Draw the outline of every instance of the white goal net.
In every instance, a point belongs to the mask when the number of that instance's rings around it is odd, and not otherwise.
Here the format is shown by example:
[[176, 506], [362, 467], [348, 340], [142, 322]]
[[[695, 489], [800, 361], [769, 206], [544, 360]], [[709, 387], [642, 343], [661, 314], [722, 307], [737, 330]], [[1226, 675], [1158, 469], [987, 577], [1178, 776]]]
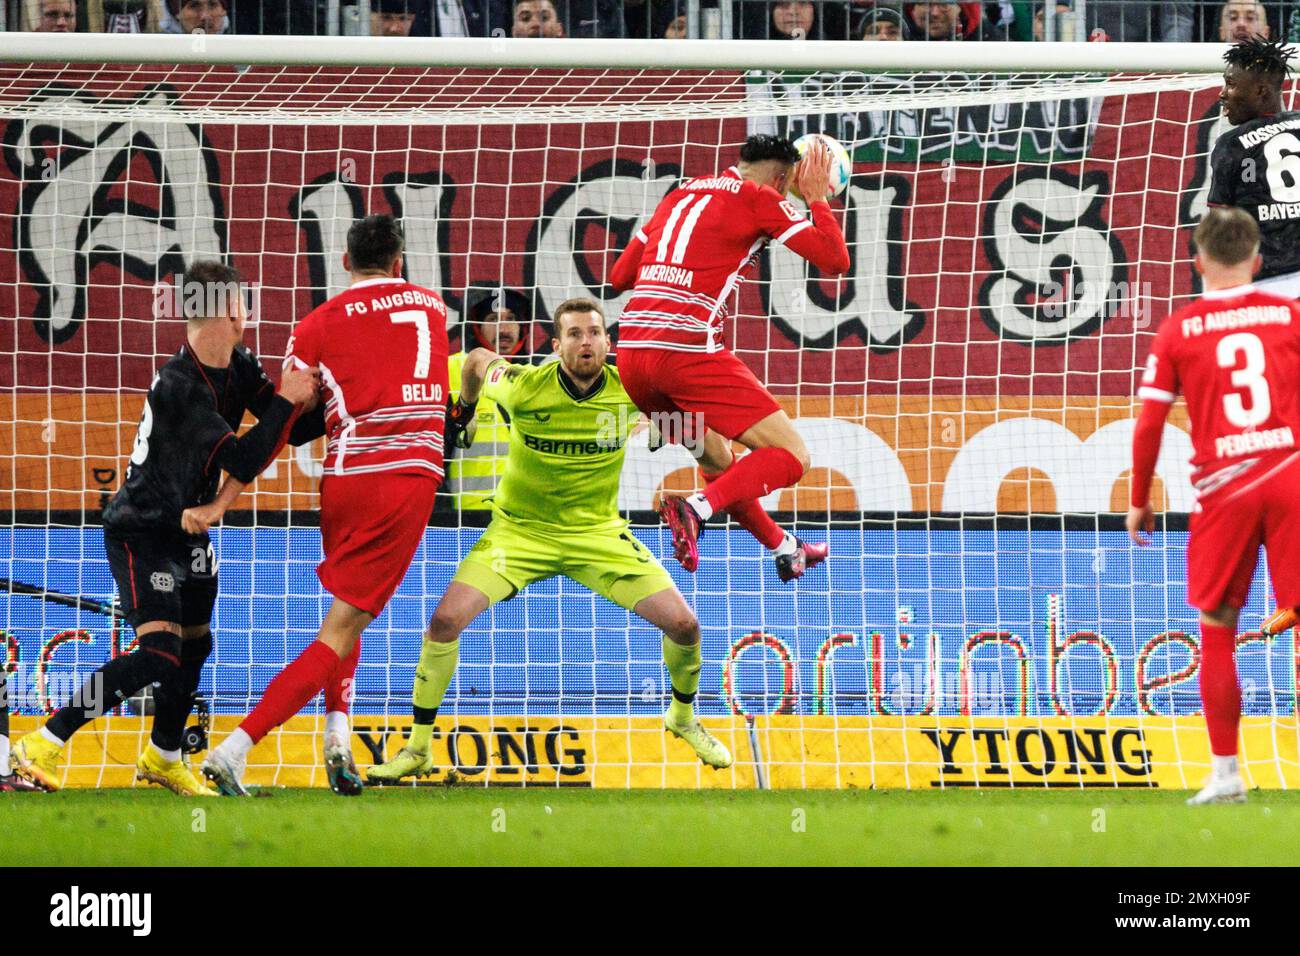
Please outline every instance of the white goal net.
[[[700, 713], [739, 756], [731, 771], [709, 773], [658, 724], [669, 693], [656, 631], [570, 581], [540, 583], [481, 617], [461, 639], [461, 664], [437, 722], [435, 782], [590, 786], [1189, 787], [1208, 765], [1197, 687], [1196, 617], [1183, 598], [1189, 443], [1181, 405], [1166, 430], [1155, 503], [1168, 512], [1158, 547], [1136, 553], [1122, 530], [1135, 383], [1158, 319], [1196, 291], [1188, 245], [1208, 188], [1207, 154], [1220, 128], [1216, 47], [1048, 44], [1028, 66], [997, 50], [863, 53], [890, 44], [705, 44], [720, 60], [696, 43], [310, 40], [311, 48], [279, 38], [104, 38], [100, 47], [0, 64], [0, 257], [6, 354], [0, 364], [0, 629], [20, 731], [132, 639], [116, 622], [98, 512], [119, 482], [152, 373], [183, 341], [183, 324], [157, 306], [188, 261], [213, 256], [235, 264], [256, 293], [251, 345], [274, 368], [294, 322], [347, 284], [340, 260], [347, 226], [366, 213], [392, 212], [406, 228], [408, 278], [442, 292], [451, 309], [453, 347], [481, 342], [483, 319], [504, 303], [520, 326], [520, 357], [546, 359], [550, 310], [573, 294], [602, 299], [614, 324], [623, 301], [604, 281], [615, 257], [673, 183], [730, 166], [748, 133], [826, 131], [850, 148], [856, 168], [839, 208], [853, 263], [845, 278], [826, 280], [781, 247], [769, 249], [740, 293], [726, 339], [794, 417], [814, 466], [797, 487], [765, 498], [784, 526], [832, 546], [829, 564], [785, 585], [758, 544], [735, 525], [709, 528], [696, 575], [678, 570], [652, 512], [661, 492], [696, 486], [694, 463], [682, 449], [630, 448], [620, 499], [639, 538], [668, 564], [704, 628]], [[268, 681], [313, 638], [328, 600], [316, 580], [318, 447], [286, 451], [214, 536], [221, 564], [215, 651], [200, 688], [219, 737], [255, 705]], [[365, 634], [354, 703], [355, 750], [362, 765], [394, 754], [409, 720], [411, 683], [423, 625], [489, 512], [446, 493], [399, 594]], [[1250, 783], [1280, 787], [1300, 781], [1295, 714], [1297, 658], [1292, 638], [1253, 634], [1268, 606], [1262, 573], [1242, 616], [1243, 754]], [[72, 749], [70, 782], [126, 786], [148, 722], [122, 713], [88, 727]], [[253, 752], [252, 782], [319, 785], [319, 701]]]

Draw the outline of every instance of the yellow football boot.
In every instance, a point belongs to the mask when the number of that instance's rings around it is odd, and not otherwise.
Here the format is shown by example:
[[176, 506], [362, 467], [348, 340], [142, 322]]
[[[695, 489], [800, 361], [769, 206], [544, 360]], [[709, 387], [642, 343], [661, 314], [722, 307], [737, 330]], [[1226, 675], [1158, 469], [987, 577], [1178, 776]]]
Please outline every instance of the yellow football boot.
[[60, 776], [60, 766], [63, 757], [64, 747], [48, 740], [38, 730], [30, 733], [19, 739], [13, 747], [11, 754], [13, 769], [19, 774], [39, 784], [49, 791], [54, 792], [61, 789]]
[[200, 780], [184, 760], [166, 761], [153, 747], [146, 745], [137, 762], [137, 779], [159, 785], [182, 797], [216, 797], [217, 793]]

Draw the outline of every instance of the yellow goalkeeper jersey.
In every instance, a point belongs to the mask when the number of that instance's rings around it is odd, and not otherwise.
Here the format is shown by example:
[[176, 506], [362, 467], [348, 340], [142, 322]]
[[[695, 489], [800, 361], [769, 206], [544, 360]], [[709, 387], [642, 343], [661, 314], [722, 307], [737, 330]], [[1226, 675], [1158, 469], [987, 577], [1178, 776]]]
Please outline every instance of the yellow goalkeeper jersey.
[[565, 528], [602, 528], [622, 522], [616, 505], [627, 439], [640, 414], [623, 387], [616, 368], [605, 364], [602, 377], [588, 393], [580, 395], [557, 361], [525, 369], [514, 377], [506, 374], [507, 362], [499, 359], [488, 366], [482, 395], [506, 410], [512, 420], [506, 469], [491, 505], [512, 519]]

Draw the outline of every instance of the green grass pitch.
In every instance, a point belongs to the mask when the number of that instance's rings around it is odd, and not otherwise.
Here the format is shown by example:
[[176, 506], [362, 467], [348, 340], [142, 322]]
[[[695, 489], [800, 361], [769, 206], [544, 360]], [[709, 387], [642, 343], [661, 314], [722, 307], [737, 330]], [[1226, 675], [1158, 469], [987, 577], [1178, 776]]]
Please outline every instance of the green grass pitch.
[[1188, 808], [1181, 792], [767, 791], [613, 791], [438, 787], [373, 789], [351, 800], [320, 790], [271, 790], [266, 798], [183, 800], [156, 789], [0, 795], [0, 822], [6, 866], [41, 865], [717, 865], [1292, 865], [1300, 838], [1300, 792], [1254, 792], [1246, 805]]

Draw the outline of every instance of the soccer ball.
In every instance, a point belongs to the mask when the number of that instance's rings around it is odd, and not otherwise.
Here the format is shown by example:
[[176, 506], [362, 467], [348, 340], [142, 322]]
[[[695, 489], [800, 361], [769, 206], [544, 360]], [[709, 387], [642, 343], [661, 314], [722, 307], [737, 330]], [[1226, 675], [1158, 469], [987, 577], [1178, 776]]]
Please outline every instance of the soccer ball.
[[[819, 133], [809, 133], [798, 138], [793, 144], [802, 158], [813, 141], [820, 140], [830, 149], [832, 160], [830, 174], [830, 183], [833, 196], [839, 196], [846, 188], [852, 173], [852, 161], [847, 150], [839, 141], [828, 135]], [[790, 191], [795, 196], [802, 199], [796, 186], [792, 185]]]

